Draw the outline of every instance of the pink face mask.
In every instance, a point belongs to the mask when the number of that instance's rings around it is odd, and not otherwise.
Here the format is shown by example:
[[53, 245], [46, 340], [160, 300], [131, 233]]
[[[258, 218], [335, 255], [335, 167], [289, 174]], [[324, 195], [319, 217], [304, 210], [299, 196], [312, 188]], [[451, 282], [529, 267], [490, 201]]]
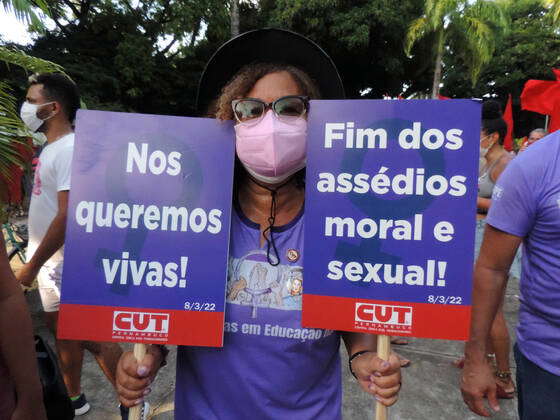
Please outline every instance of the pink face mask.
[[277, 117], [272, 110], [268, 110], [262, 120], [253, 125], [236, 124], [235, 128], [236, 134], [236, 153], [245, 168], [255, 179], [268, 184], [277, 184], [283, 181], [296, 172], [305, 167], [306, 161], [306, 149], [307, 121], [301, 117]]

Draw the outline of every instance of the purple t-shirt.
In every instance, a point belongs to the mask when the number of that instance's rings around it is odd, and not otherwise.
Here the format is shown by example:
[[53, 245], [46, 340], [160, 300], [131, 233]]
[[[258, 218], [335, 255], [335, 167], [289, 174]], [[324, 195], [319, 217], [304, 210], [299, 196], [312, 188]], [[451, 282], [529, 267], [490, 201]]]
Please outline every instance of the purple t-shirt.
[[494, 189], [491, 206], [486, 222], [499, 230], [524, 238], [520, 287], [521, 291], [519, 321], [517, 329], [517, 341], [520, 349], [526, 357], [542, 368], [556, 375], [560, 375], [560, 130], [533, 144], [510, 163], [499, 179]]
[[288, 225], [274, 229], [274, 237], [281, 263], [274, 267], [267, 262], [266, 247], [259, 244], [260, 227], [243, 216], [237, 208], [232, 217], [229, 270], [226, 297], [224, 348], [179, 347], [175, 399], [175, 417], [179, 419], [240, 419], [299, 419], [341, 419], [341, 387], [338, 333], [327, 330], [303, 328], [301, 324], [303, 237], [304, 220], [303, 212]]

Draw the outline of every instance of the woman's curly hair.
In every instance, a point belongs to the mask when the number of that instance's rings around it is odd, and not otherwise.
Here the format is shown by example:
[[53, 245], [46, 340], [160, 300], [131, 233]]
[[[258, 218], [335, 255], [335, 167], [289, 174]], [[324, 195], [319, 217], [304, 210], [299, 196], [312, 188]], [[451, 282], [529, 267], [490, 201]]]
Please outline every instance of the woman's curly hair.
[[302, 95], [308, 96], [311, 99], [320, 99], [320, 93], [316, 83], [304, 72], [298, 68], [291, 65], [274, 63], [255, 63], [244, 66], [224, 87], [219, 97], [211, 103], [207, 116], [216, 118], [220, 120], [234, 120], [233, 111], [231, 105], [232, 100], [245, 97], [253, 87], [257, 81], [268, 74], [285, 71], [291, 75], [298, 86]]
[[[232, 100], [245, 97], [255, 84], [259, 80], [268, 74], [285, 71], [291, 75], [298, 86], [302, 95], [308, 96], [311, 99], [320, 99], [320, 92], [317, 85], [310, 76], [298, 68], [290, 65], [275, 63], [253, 63], [243, 67], [223, 88], [218, 98], [211, 103], [206, 116], [223, 120], [234, 120], [233, 111], [231, 105]], [[236, 157], [234, 172], [234, 199], [236, 199], [239, 186], [239, 182], [247, 176], [247, 174], [238, 158]], [[296, 183], [299, 188], [304, 188], [305, 184], [305, 168], [298, 172], [295, 176]]]

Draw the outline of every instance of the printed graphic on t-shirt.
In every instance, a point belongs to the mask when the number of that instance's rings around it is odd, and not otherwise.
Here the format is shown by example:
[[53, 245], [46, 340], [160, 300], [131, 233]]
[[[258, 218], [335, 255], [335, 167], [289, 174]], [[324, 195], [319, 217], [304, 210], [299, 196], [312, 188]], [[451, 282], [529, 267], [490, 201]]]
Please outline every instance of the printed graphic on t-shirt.
[[495, 184], [492, 195], [492, 200], [498, 200], [502, 198], [504, 190], [501, 186]]
[[41, 163], [40, 159], [37, 159], [37, 161], [35, 171], [32, 194], [36, 195], [40, 195], [41, 193], [41, 182], [40, 173]]
[[251, 318], [258, 318], [258, 308], [269, 308], [285, 310], [301, 310], [302, 301], [303, 275], [302, 266], [297, 266], [280, 264], [272, 267], [266, 260], [266, 252], [261, 250], [255, 250], [240, 258], [230, 258], [230, 267], [227, 288], [227, 294], [226, 299], [228, 303], [252, 307]]

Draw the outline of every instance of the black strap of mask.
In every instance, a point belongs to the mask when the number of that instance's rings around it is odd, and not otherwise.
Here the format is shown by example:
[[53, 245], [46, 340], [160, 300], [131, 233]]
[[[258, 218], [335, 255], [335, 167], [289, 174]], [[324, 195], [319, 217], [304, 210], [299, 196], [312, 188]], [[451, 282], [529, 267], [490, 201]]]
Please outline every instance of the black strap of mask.
[[[257, 181], [253, 178], [249, 176], [250, 180], [259, 186], [269, 191], [271, 195], [271, 201], [270, 214], [268, 220], [269, 225], [263, 232], [263, 234], [267, 243], [267, 262], [273, 266], [277, 266], [280, 262], [280, 258], [274, 239], [273, 233], [273, 229], [275, 222], [276, 213], [277, 207], [277, 194], [278, 190], [287, 185], [292, 179], [291, 177], [286, 181], [280, 185], [274, 188], [270, 188], [264, 185]], [[276, 258], [275, 262], [272, 261], [270, 255], [271, 247], [273, 251]]]

